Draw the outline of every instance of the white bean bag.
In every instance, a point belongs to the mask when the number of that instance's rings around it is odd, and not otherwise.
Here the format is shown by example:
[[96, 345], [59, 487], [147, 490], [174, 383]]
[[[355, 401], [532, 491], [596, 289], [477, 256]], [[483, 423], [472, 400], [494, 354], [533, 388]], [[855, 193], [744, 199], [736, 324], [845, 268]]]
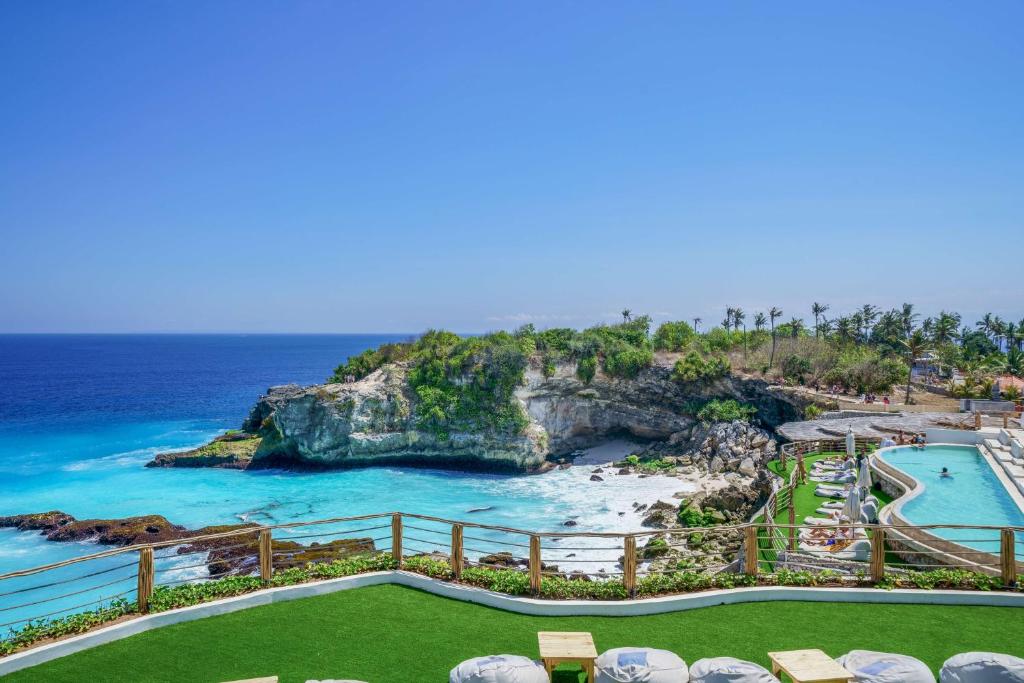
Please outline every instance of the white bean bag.
[[688, 667], [684, 661], [674, 653], [660, 649], [624, 647], [611, 649], [601, 654], [596, 661], [596, 683], [687, 683], [689, 679]]
[[922, 662], [909, 656], [864, 650], [854, 650], [836, 659], [839, 664], [855, 675], [854, 683], [935, 683], [935, 677], [927, 666]]
[[778, 683], [778, 679], [763, 667], [757, 664], [729, 657], [699, 659], [690, 668], [690, 683]]
[[956, 655], [947, 660], [942, 666], [939, 679], [941, 683], [1024, 683], [1024, 659], [1010, 655], [984, 652], [969, 652]]
[[449, 683], [550, 683], [545, 667], [540, 663], [519, 655], [497, 655], [471, 659], [461, 663], [450, 672]]

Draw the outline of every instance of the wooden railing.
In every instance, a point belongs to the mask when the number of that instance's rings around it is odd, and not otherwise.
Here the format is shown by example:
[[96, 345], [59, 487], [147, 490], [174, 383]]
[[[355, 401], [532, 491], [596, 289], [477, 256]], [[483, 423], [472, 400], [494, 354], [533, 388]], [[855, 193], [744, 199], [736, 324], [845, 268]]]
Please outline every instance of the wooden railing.
[[[849, 538], [830, 545], [813, 545], [810, 527], [776, 523], [768, 509], [761, 520], [742, 525], [613, 533], [568, 531], [542, 532], [397, 512], [248, 528], [172, 541], [123, 547], [0, 575], [0, 618], [0, 627], [8, 627], [109, 602], [105, 589], [117, 586], [115, 597], [133, 593], [140, 613], [147, 612], [156, 588], [238, 574], [258, 575], [268, 585], [276, 572], [308, 562], [329, 561], [351, 554], [390, 553], [397, 568], [412, 562], [411, 558], [440, 555], [449, 561], [452, 579], [459, 582], [471, 568], [498, 569], [527, 573], [531, 592], [537, 594], [548, 577], [571, 578], [574, 573], [592, 580], [621, 581], [627, 595], [636, 596], [638, 583], [648, 576], [679, 573], [680, 566], [657, 559], [672, 550], [693, 550], [689, 545], [695, 534], [715, 537], [716, 549], [688, 555], [700, 562], [684, 570], [713, 574], [732, 571], [754, 576], [782, 570], [832, 571], [879, 583], [889, 571], [905, 572], [910, 568], [958, 567], [1000, 578], [1006, 586], [1013, 586], [1024, 569], [1017, 543], [1024, 543], [1024, 527], [948, 525], [916, 526], [843, 524]], [[969, 550], [954, 555], [943, 548], [905, 547], [908, 530], [928, 529]], [[187, 549], [198, 543], [214, 545], [213, 555], [183, 565], [167, 563], [211, 551]], [[790, 505], [792, 483], [773, 494], [773, 507]], [[235, 562], [221, 572], [208, 571], [220, 562], [214, 555], [234, 552]], [[207, 567], [205, 576], [180, 575], [184, 569]], [[136, 560], [107, 567], [100, 563], [134, 555]], [[319, 559], [308, 560], [306, 554], [336, 548]], [[888, 562], [886, 553], [911, 557], [908, 561]], [[99, 578], [98, 584], [80, 587], [88, 578]], [[39, 575], [49, 575], [41, 583], [32, 582]], [[861, 549], [850, 555], [854, 543]], [[343, 544], [354, 543], [350, 553]]]

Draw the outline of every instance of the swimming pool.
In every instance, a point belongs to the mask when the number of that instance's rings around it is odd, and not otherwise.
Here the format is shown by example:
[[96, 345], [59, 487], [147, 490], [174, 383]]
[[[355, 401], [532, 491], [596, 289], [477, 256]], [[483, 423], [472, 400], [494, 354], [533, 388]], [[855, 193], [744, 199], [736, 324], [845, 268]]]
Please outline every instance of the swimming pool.
[[[877, 457], [915, 478], [923, 488], [919, 494], [903, 503], [899, 510], [900, 516], [909, 522], [917, 525], [940, 524], [1014, 526], [1024, 526], [1024, 515], [975, 446], [929, 445], [922, 450], [911, 447], [896, 447], [882, 451]], [[999, 553], [999, 531], [936, 529], [929, 532], [966, 546], [992, 553]], [[1018, 548], [1024, 551], [1024, 535], [1018, 533]], [[952, 476], [943, 478], [940, 474], [943, 467], [948, 468]]]

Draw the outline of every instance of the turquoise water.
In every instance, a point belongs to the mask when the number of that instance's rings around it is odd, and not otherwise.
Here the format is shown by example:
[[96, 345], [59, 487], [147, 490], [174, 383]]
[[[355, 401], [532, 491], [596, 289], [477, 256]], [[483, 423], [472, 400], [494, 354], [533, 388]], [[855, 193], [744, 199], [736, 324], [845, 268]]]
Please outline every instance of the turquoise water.
[[[194, 447], [227, 429], [238, 426], [261, 392], [273, 384], [321, 382], [349, 355], [403, 335], [0, 335], [0, 515], [60, 510], [82, 519], [158, 514], [190, 528], [243, 521], [272, 524], [397, 510], [535, 530], [565, 530], [561, 523], [572, 518], [580, 531], [634, 530], [640, 526], [633, 501], [652, 502], [692, 486], [680, 480], [661, 477], [607, 476], [603, 482], [589, 482], [591, 467], [575, 467], [538, 476], [465, 473], [390, 467], [307, 474], [278, 471], [185, 470], [144, 468], [156, 452]], [[31, 607], [10, 609], [13, 604], [54, 597], [56, 589], [4, 596], [7, 592], [43, 582], [43, 577], [0, 582], [0, 626], [23, 617], [75, 606], [133, 587], [134, 567], [125, 567], [93, 578], [85, 585], [111, 583], [101, 589]], [[90, 543], [49, 543], [35, 532], [0, 531], [0, 573], [55, 562], [105, 549]], [[429, 550], [448, 542], [442, 535], [417, 532], [422, 541], [409, 541], [410, 549]], [[204, 575], [201, 567], [158, 575], [163, 582]], [[168, 558], [157, 563], [163, 568], [196, 564], [196, 558]], [[123, 557], [90, 564], [90, 572], [125, 564]], [[550, 557], [569, 569], [573, 563], [552, 548]], [[607, 552], [610, 572], [620, 552]], [[476, 541], [475, 545], [490, 553], [498, 548]], [[75, 567], [62, 572], [69, 577], [83, 570]]]
[[[887, 462], [912, 476], [925, 487], [922, 493], [902, 505], [901, 514], [908, 522], [921, 525], [934, 524], [1013, 526], [1024, 527], [1024, 515], [1011, 498], [991, 468], [973, 446], [929, 445], [923, 450], [910, 447], [900, 447], [885, 451], [881, 457]], [[999, 531], [981, 531], [938, 529], [932, 533], [982, 551], [999, 553]], [[940, 477], [942, 467], [948, 468], [952, 477]], [[1024, 536], [1018, 535], [1018, 546], [1024, 553]]]

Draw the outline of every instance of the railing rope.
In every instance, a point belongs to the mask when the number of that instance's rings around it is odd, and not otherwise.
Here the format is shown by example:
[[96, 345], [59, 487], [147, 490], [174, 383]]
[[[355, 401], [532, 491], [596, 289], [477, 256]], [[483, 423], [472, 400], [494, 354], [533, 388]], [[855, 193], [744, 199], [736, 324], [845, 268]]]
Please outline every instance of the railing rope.
[[137, 577], [137, 599], [138, 611], [143, 614], [149, 612], [149, 602], [153, 592], [154, 582], [154, 552], [152, 547], [147, 546], [139, 549], [139, 557]]

